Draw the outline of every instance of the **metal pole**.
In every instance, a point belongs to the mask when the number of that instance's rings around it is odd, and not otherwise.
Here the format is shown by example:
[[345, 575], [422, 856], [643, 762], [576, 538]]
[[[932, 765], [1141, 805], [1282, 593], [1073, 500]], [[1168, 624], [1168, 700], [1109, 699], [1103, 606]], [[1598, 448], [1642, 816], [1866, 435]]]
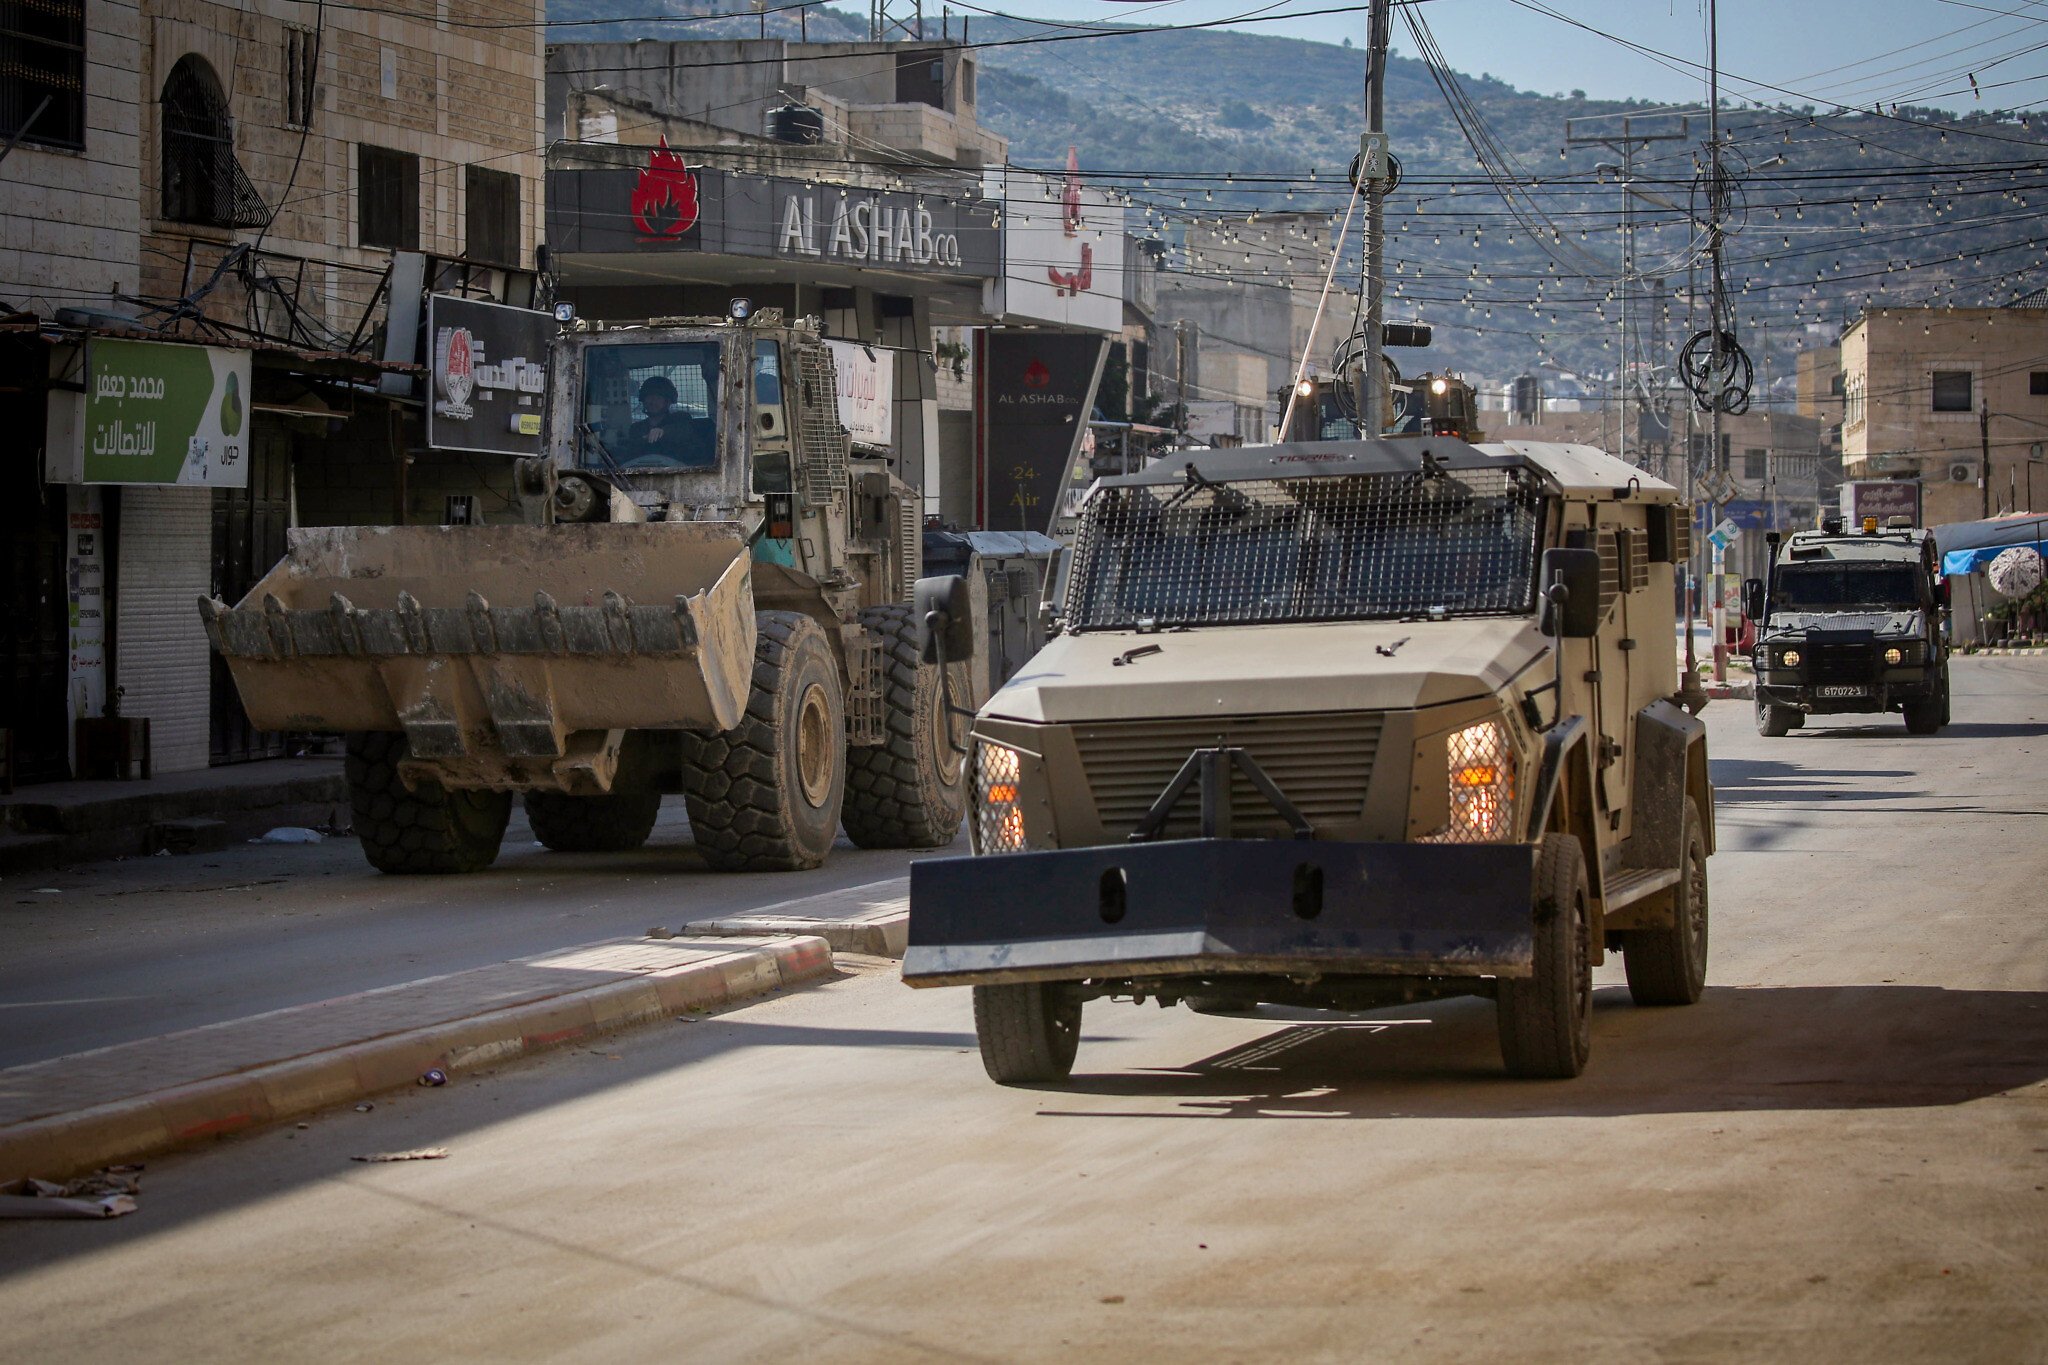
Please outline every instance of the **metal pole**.
[[1979, 481], [1982, 518], [1987, 519], [1991, 516], [1990, 497], [1990, 449], [1988, 439], [1988, 401], [1980, 395], [1980, 476]]
[[[1713, 332], [1713, 371], [1716, 377], [1724, 375], [1729, 361], [1724, 351], [1720, 206], [1722, 182], [1721, 146], [1718, 119], [1718, 35], [1717, 0], [1709, 0], [1708, 61], [1709, 72], [1710, 210], [1709, 246], [1712, 272], [1710, 322]], [[1717, 683], [1726, 683], [1728, 659], [1724, 605], [1725, 585], [1721, 553], [1716, 552], [1714, 561], [1712, 613], [1714, 678]], [[1724, 473], [1726, 466], [1722, 451], [1722, 395], [1717, 391], [1710, 413], [1709, 460], [1717, 473]]]
[[[1363, 437], [1379, 438], [1385, 426], [1379, 397], [1383, 372], [1383, 299], [1382, 260], [1384, 236], [1384, 179], [1373, 178], [1366, 181], [1365, 281], [1366, 299], [1364, 375], [1359, 405]], [[1368, 133], [1384, 133], [1384, 94], [1387, 50], [1390, 31], [1392, 0], [1370, 0], [1366, 100]]]

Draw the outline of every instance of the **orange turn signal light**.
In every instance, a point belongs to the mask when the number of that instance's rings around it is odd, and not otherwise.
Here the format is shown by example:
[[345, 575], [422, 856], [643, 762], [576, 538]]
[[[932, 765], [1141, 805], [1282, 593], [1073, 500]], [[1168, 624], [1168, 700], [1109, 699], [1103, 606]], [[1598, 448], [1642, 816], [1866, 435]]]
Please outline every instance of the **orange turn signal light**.
[[1465, 787], [1491, 787], [1499, 781], [1499, 769], [1493, 765], [1474, 764], [1464, 766], [1454, 770], [1452, 777], [1454, 785]]

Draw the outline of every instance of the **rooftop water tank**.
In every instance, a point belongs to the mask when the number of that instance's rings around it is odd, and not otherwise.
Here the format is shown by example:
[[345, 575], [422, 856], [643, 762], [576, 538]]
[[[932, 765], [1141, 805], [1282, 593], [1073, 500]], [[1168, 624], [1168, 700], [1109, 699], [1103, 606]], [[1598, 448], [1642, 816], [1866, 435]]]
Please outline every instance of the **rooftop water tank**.
[[824, 117], [821, 111], [803, 104], [790, 102], [768, 111], [765, 121], [766, 136], [772, 141], [786, 144], [809, 145], [822, 142], [824, 132]]

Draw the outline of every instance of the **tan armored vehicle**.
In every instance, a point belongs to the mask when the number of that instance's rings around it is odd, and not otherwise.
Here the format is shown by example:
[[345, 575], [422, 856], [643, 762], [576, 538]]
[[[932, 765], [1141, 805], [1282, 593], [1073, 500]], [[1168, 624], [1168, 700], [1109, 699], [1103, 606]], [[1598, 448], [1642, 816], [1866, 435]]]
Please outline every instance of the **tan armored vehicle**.
[[[1704, 726], [1675, 704], [1674, 565], [1686, 558], [1686, 512], [1673, 488], [1586, 446], [1480, 445], [1435, 438], [1290, 444], [1194, 454], [1099, 484], [1085, 505], [1067, 579], [1064, 632], [980, 709], [973, 726], [972, 856], [914, 863], [905, 979], [914, 986], [972, 985], [982, 1059], [998, 1082], [1058, 1080], [1073, 1067], [1084, 1001], [1118, 996], [1217, 1011], [1269, 1003], [1351, 1010], [1464, 993], [1494, 997], [1506, 1066], [1518, 1076], [1574, 1077], [1588, 1058], [1591, 968], [1618, 949], [1638, 1004], [1691, 1004], [1702, 992], [1708, 944], [1706, 861], [1714, 842]], [[936, 599], [927, 645], [948, 658], [966, 645]]]
[[[237, 607], [202, 601], [202, 615], [259, 729], [345, 731], [355, 827], [370, 862], [386, 872], [467, 873], [494, 861], [517, 792], [542, 843], [561, 850], [629, 850], [648, 838], [663, 792], [683, 793], [699, 848], [716, 869], [792, 869], [820, 864], [841, 827], [862, 846], [939, 847], [956, 837], [965, 803], [959, 723], [949, 732], [938, 667], [920, 662], [908, 600], [919, 573], [921, 503], [877, 451], [854, 450], [838, 417], [835, 367], [815, 321], [790, 327], [769, 310], [747, 320], [695, 319], [628, 327], [581, 325], [557, 338], [550, 356], [546, 455], [519, 470], [529, 525], [323, 528], [292, 531], [287, 556]], [[951, 675], [950, 694], [965, 698], [965, 665]]]

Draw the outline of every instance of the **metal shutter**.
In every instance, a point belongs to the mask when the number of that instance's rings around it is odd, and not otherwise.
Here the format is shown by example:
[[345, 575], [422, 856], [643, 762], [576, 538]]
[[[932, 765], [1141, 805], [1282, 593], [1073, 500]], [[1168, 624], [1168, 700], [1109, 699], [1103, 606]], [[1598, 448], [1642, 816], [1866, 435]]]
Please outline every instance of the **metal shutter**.
[[159, 773], [201, 770], [209, 766], [210, 675], [209, 647], [195, 603], [211, 592], [212, 544], [212, 490], [207, 488], [131, 487], [122, 490], [118, 536], [115, 616], [117, 624], [116, 655], [112, 685], [121, 687], [120, 714], [150, 720], [153, 769]]

